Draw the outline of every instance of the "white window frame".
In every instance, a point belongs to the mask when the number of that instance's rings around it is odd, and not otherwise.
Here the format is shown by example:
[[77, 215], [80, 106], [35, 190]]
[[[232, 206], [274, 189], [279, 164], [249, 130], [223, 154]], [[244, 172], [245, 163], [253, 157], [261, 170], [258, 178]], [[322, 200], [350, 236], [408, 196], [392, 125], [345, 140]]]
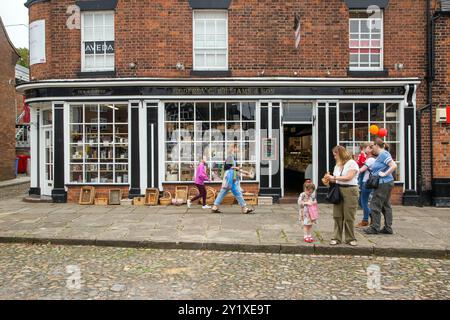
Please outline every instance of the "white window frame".
[[[130, 185], [131, 177], [131, 144], [130, 121], [130, 107], [128, 101], [119, 102], [121, 101], [108, 102], [103, 101], [99, 102], [89, 101], [87, 102], [70, 102], [66, 104], [65, 122], [67, 127], [67, 137], [65, 138], [66, 148], [66, 154], [65, 156], [67, 165], [66, 169], [68, 173], [66, 180], [66, 184], [73, 185]], [[98, 158], [96, 163], [86, 161], [85, 150], [85, 146], [91, 144], [86, 141], [85, 126], [93, 124], [85, 121], [85, 105], [97, 105], [98, 118], [97, 123], [98, 127], [103, 124], [111, 125], [113, 126], [113, 142], [109, 143], [113, 148], [113, 160], [107, 163], [102, 163], [100, 157]], [[128, 118], [128, 122], [126, 123], [115, 121], [115, 112], [113, 112], [113, 123], [104, 123], [100, 122], [100, 113], [99, 111], [100, 105], [120, 105], [127, 106]], [[114, 128], [117, 125], [127, 126], [128, 131], [127, 140], [128, 158], [126, 162], [116, 162], [116, 145], [125, 145], [125, 143], [116, 143], [115, 139], [116, 135]], [[83, 127], [83, 138], [81, 144], [83, 147], [83, 155], [82, 162], [72, 162], [71, 146], [80, 145], [71, 141], [72, 126], [76, 125], [79, 125]], [[113, 171], [113, 182], [99, 182], [101, 177], [100, 166], [103, 165], [112, 165]], [[98, 178], [98, 182], [86, 182], [86, 164], [92, 164], [90, 163], [97, 165]], [[79, 123], [73, 123], [70, 118], [71, 107], [74, 106], [83, 106], [83, 122]], [[127, 165], [128, 182], [117, 183], [116, 165]], [[74, 181], [71, 178], [71, 165], [82, 165], [82, 182]], [[98, 140], [97, 146], [106, 145]]]
[[[110, 71], [114, 71], [115, 69], [116, 58], [115, 49], [116, 49], [115, 42], [115, 12], [113, 11], [85, 11], [81, 13], [81, 71], [84, 72], [89, 72]], [[84, 24], [85, 14], [112, 14], [113, 20], [113, 33], [114, 51], [113, 60], [114, 62], [112, 67], [104, 68], [96, 68], [98, 67], [86, 69], [85, 60], [85, 48], [84, 41], [85, 43]], [[112, 41], [110, 40], [102, 40], [105, 41]], [[95, 30], [94, 33], [95, 35]]]
[[[193, 161], [184, 161], [181, 159], [180, 148], [178, 148], [178, 160], [172, 161], [166, 160], [167, 144], [172, 142], [167, 141], [167, 123], [178, 123], [179, 126], [183, 123], [194, 123], [194, 140], [192, 141], [194, 148], [194, 157], [197, 155], [197, 143], [205, 143], [205, 141], [196, 140], [195, 131], [195, 123], [203, 123], [196, 120], [196, 103], [209, 103], [209, 119], [210, 131], [212, 123], [218, 123], [223, 121], [215, 121], [211, 120], [211, 103], [224, 103], [226, 109], [227, 103], [239, 103], [241, 107], [243, 103], [250, 102], [255, 104], [255, 120], [243, 120], [241, 111], [240, 120], [227, 120], [227, 114], [225, 110], [225, 120], [222, 122], [225, 124], [224, 139], [215, 143], [224, 143], [224, 160], [212, 160], [211, 153], [211, 147], [207, 162], [209, 167], [213, 163], [224, 163], [228, 155], [227, 147], [230, 142], [227, 140], [228, 130], [227, 124], [240, 122], [241, 128], [241, 139], [235, 142], [239, 145], [240, 156], [241, 160], [244, 156], [244, 143], [246, 142], [254, 144], [255, 160], [247, 160], [237, 161], [239, 165], [246, 164], [255, 165], [255, 178], [251, 180], [242, 180], [241, 183], [255, 183], [259, 182], [259, 137], [258, 114], [259, 106], [257, 100], [232, 100], [228, 101], [220, 100], [197, 101], [187, 100], [181, 101], [162, 101], [163, 124], [163, 157], [162, 161], [164, 175], [162, 175], [162, 183], [188, 183], [193, 181], [182, 181], [180, 180], [166, 181], [166, 165], [169, 163], [174, 163], [178, 164], [178, 177], [181, 178], [181, 164], [186, 164], [188, 163], [198, 165], [199, 159], [194, 158]], [[184, 103], [190, 103], [194, 104], [194, 121], [182, 121], [179, 116], [177, 121], [166, 121], [165, 104], [176, 103], [178, 104], [178, 114], [180, 117], [180, 106]], [[246, 141], [242, 139], [242, 123], [255, 123], [255, 139]], [[223, 180], [217, 181], [212, 180], [212, 171], [211, 169], [209, 177], [212, 183], [221, 183]], [[208, 142], [209, 144], [214, 143], [210, 135]]]
[[[380, 67], [359, 67], [361, 66], [355, 67], [350, 65], [350, 60], [351, 52], [350, 54], [351, 46], [350, 48], [351, 34], [351, 22], [357, 20], [357, 21], [366, 20], [373, 20], [377, 18], [349, 18], [348, 31], [348, 41], [349, 55], [348, 59], [349, 63], [349, 70], [354, 71], [380, 71], [384, 70], [384, 12], [382, 9], [380, 12], [381, 16], [380, 37]], [[365, 11], [357, 10], [352, 10], [352, 12], [362, 12], [366, 13]], [[369, 47], [366, 49], [371, 49], [371, 39], [369, 39]], [[370, 57], [371, 55], [369, 51], [369, 66], [371, 59]], [[361, 36], [361, 31], [357, 33]], [[357, 39], [361, 41], [361, 38]], [[358, 53], [358, 57], [361, 55]], [[360, 49], [362, 47], [357, 47]], [[360, 62], [357, 63], [360, 64]]]
[[[193, 10], [192, 29], [193, 38], [192, 36], [193, 61], [193, 70], [198, 71], [224, 71], [229, 69], [229, 41], [228, 18], [229, 18], [228, 14], [228, 10]], [[197, 49], [195, 45], [196, 41], [196, 34], [195, 30], [196, 14], [200, 13], [204, 14], [207, 13], [224, 13], [226, 18], [225, 19], [225, 25], [226, 33], [225, 37], [226, 45], [225, 51], [226, 51], [226, 67], [213, 67], [209, 66], [203, 67], [198, 67], [196, 59], [196, 50], [209, 50], [213, 51], [218, 50], [223, 50], [223, 48], [217, 49], [216, 47], [212, 48], [202, 48]], [[203, 18], [200, 20], [211, 20], [215, 21], [219, 19], [214, 18], [212, 19], [207, 19]], [[217, 52], [214, 54], [217, 55]], [[206, 57], [205, 60], [206, 63]]]
[[[352, 123], [353, 128], [353, 132], [355, 132], [355, 123], [364, 123], [360, 121], [355, 121], [355, 104], [360, 103], [369, 104], [368, 117], [368, 126], [370, 131], [369, 124], [373, 124], [380, 123], [380, 121], [371, 122], [370, 115], [370, 104], [374, 104], [378, 103], [383, 104], [383, 125], [390, 124], [398, 124], [397, 141], [392, 141], [386, 138], [386, 143], [391, 144], [395, 144], [398, 146], [397, 151], [397, 158], [393, 160], [399, 165], [400, 171], [398, 172], [399, 180], [394, 176], [395, 183], [405, 183], [404, 174], [405, 170], [404, 155], [405, 142], [404, 141], [404, 126], [403, 111], [404, 105], [401, 101], [389, 100], [343, 100], [339, 102], [337, 112], [337, 136], [338, 146], [342, 143], [348, 144], [351, 143], [354, 145], [354, 153], [358, 153], [357, 147], [358, 143], [363, 141], [340, 141], [340, 123]], [[340, 112], [341, 104], [353, 104], [353, 121], [340, 121]], [[386, 104], [398, 104], [399, 108], [399, 116], [397, 121], [386, 121]], [[374, 137], [369, 131], [368, 133], [369, 141], [373, 141]]]

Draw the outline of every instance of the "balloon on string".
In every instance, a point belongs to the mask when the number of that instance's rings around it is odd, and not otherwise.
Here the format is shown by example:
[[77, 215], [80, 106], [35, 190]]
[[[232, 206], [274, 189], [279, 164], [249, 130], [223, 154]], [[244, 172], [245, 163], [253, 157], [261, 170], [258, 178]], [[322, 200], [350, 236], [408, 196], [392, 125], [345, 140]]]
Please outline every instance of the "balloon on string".
[[377, 135], [379, 132], [379, 127], [376, 125], [371, 125], [370, 128], [370, 133], [373, 135]]
[[387, 129], [383, 128], [381, 128], [380, 130], [379, 128], [378, 136], [382, 138], [387, 136], [388, 134]]

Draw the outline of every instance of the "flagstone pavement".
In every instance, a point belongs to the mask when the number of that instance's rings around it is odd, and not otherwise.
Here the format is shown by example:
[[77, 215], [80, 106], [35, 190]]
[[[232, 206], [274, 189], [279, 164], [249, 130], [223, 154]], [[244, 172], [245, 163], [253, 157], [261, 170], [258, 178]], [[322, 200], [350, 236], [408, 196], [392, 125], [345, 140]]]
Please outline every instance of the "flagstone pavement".
[[[75, 204], [39, 204], [23, 202], [20, 196], [0, 201], [0, 243], [48, 243], [61, 244], [180, 249], [199, 249], [281, 253], [324, 254], [340, 254], [447, 258], [450, 247], [450, 208], [414, 207], [394, 207], [394, 235], [366, 235], [357, 228], [358, 247], [351, 247], [344, 244], [336, 246], [329, 246], [333, 228], [332, 206], [326, 204], [320, 205], [320, 217], [314, 232], [316, 242], [312, 244], [304, 243], [302, 229], [298, 221], [297, 205], [287, 205], [257, 206], [255, 214], [245, 215], [240, 213], [240, 208], [236, 206], [222, 206], [222, 214], [213, 214], [196, 206], [188, 210], [186, 206], [177, 207], [121, 206], [83, 206]], [[358, 210], [357, 222], [361, 219], [362, 211]]]

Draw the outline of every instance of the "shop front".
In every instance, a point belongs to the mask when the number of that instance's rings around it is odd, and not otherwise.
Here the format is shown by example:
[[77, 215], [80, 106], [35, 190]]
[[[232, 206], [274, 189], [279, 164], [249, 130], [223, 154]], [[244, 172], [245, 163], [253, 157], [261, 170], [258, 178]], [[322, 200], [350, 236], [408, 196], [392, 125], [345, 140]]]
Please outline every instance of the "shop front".
[[32, 164], [32, 185], [30, 193], [51, 196], [55, 202], [77, 202], [80, 186], [92, 185], [101, 193], [113, 188], [122, 188], [124, 196], [133, 197], [145, 194], [147, 188], [172, 190], [178, 185], [192, 185], [196, 163], [206, 156], [211, 187], [220, 188], [225, 159], [230, 155], [231, 147], [236, 145], [238, 152], [233, 155], [240, 166], [250, 173], [241, 184], [245, 191], [273, 197], [276, 201], [281, 197], [300, 193], [304, 180], [312, 179], [318, 187], [319, 198], [323, 199], [325, 189], [319, 179], [334, 166], [331, 150], [334, 145], [343, 144], [353, 154], [358, 153], [359, 144], [373, 139], [368, 128], [373, 124], [388, 130], [387, 141], [391, 147], [391, 152], [399, 167], [396, 173], [396, 185], [404, 200], [413, 201], [416, 193], [415, 132], [415, 96], [418, 79], [355, 80], [349, 79], [257, 79], [169, 80], [139, 79], [49, 81], [26, 84], [18, 87], [26, 96], [31, 108], [32, 121], [31, 134], [31, 153], [34, 160]]

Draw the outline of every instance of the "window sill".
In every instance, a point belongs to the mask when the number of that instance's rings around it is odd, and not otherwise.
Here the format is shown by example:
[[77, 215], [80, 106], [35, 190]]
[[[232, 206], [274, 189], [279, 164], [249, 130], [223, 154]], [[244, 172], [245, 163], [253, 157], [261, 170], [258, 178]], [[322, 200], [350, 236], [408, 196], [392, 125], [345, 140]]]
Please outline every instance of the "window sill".
[[77, 75], [80, 78], [111, 78], [116, 77], [116, 71], [114, 70], [112, 71], [93, 71], [85, 72], [87, 71], [78, 72]]
[[230, 77], [231, 75], [231, 71], [229, 70], [191, 70], [190, 74], [191, 76], [206, 77]]
[[353, 77], [387, 77], [389, 74], [388, 69], [378, 70], [364, 70], [352, 69], [348, 69], [347, 71], [347, 75]]

